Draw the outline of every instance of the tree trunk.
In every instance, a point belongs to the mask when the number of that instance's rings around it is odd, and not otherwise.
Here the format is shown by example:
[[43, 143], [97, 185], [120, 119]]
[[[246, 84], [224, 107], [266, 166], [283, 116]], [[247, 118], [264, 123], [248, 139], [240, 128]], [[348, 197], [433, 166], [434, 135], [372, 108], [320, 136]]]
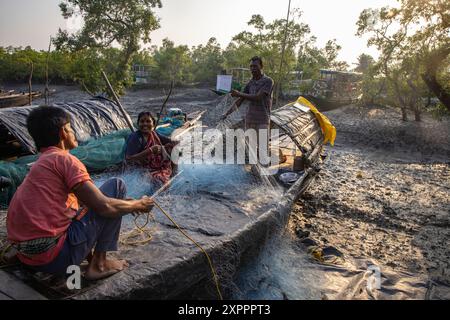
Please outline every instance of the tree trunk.
[[435, 75], [426, 74], [422, 74], [422, 78], [426, 84], [427, 86], [436, 96], [449, 111], [450, 111], [450, 94], [446, 92], [444, 88], [438, 82]]
[[408, 121], [407, 110], [406, 108], [401, 108], [402, 116], [402, 121], [406, 121], [404, 122]]
[[418, 109], [414, 110], [415, 121], [417, 122], [421, 122], [421, 114], [420, 110], [416, 110]]
[[437, 77], [436, 75], [439, 67], [442, 62], [450, 53], [450, 46], [438, 50], [431, 55], [426, 66], [426, 70], [424, 74], [421, 75], [423, 80], [429, 88], [443, 104], [450, 112], [450, 93], [446, 92], [442, 85], [437, 81]]

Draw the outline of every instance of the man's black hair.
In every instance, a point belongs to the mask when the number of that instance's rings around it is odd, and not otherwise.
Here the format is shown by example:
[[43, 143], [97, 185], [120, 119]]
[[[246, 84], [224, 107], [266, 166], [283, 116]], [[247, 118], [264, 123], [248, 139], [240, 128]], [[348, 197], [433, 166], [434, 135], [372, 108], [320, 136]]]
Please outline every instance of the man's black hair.
[[142, 112], [138, 114], [138, 118], [137, 122], [139, 123], [140, 119], [145, 116], [149, 116], [152, 120], [154, 125], [156, 126], [156, 120], [154, 116], [153, 116], [151, 112], [145, 111], [146, 112]]
[[56, 146], [60, 141], [59, 131], [64, 125], [70, 122], [70, 115], [62, 109], [57, 107], [45, 106], [40, 106], [31, 111], [27, 118], [27, 128], [29, 133], [33, 138], [38, 151], [42, 148], [53, 146]]
[[258, 56], [255, 56], [251, 58], [250, 61], [254, 62], [258, 61], [260, 65], [262, 69], [263, 67], [263, 63], [262, 58]]

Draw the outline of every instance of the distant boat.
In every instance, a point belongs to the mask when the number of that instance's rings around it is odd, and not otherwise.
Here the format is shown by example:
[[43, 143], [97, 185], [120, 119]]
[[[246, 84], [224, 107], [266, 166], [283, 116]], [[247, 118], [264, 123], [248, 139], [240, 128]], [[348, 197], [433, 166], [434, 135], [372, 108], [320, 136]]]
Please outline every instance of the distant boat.
[[[24, 106], [29, 104], [29, 93], [15, 93], [14, 91], [10, 91], [6, 93], [1, 92], [0, 97], [0, 108], [4, 108], [20, 106]], [[42, 96], [42, 92], [36, 91], [31, 92], [32, 100], [36, 99]]]
[[312, 89], [303, 95], [309, 100], [321, 111], [329, 111], [346, 105], [353, 104], [359, 101], [361, 97], [361, 88], [362, 74], [360, 73], [336, 71], [332, 70], [320, 70], [320, 78], [314, 81]]

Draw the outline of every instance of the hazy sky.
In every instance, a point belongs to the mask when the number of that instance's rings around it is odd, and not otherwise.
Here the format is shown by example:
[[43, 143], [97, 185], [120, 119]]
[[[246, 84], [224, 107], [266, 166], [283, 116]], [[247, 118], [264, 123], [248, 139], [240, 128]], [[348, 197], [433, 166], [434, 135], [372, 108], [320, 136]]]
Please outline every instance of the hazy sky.
[[[280, 18], [285, 19], [287, 11], [288, 0], [162, 0], [163, 8], [155, 11], [161, 19], [161, 28], [152, 33], [152, 44], [160, 44], [162, 39], [167, 37], [177, 44], [186, 44], [190, 46], [206, 43], [210, 37], [216, 37], [223, 48], [227, 46], [233, 36], [242, 31], [248, 29], [247, 23], [253, 14], [261, 14], [267, 22]], [[300, 8], [304, 13], [302, 21], [309, 24], [312, 32], [318, 39], [318, 45], [323, 46], [327, 40], [335, 38], [342, 48], [339, 58], [350, 63], [355, 62], [358, 55], [364, 52], [377, 57], [376, 49], [366, 47], [366, 39], [355, 36], [356, 30], [356, 22], [361, 11], [366, 8], [373, 8], [387, 5], [396, 6], [397, 0], [292, 0], [292, 8]], [[56, 34], [58, 27], [67, 28], [67, 22], [62, 18], [58, 5], [61, 0], [0, 0], [0, 46], [24, 46], [29, 45], [36, 49], [47, 49], [50, 36]]]

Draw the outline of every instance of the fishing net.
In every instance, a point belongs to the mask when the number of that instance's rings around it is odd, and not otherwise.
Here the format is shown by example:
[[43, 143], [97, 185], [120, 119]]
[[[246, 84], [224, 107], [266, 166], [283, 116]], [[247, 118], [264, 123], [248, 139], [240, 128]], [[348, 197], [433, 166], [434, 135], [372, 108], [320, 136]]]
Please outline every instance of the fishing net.
[[[227, 94], [220, 98], [219, 98], [215, 107], [208, 110], [202, 118], [202, 122], [206, 124], [211, 127], [216, 127], [220, 123], [220, 119], [223, 114], [228, 111], [236, 100], [236, 98], [234, 98], [229, 94]], [[242, 123], [248, 108], [248, 103], [244, 102], [239, 109], [230, 114], [227, 118], [228, 121], [231, 125], [233, 127]]]
[[95, 171], [103, 170], [112, 166], [120, 164], [123, 160], [126, 146], [126, 141], [131, 131], [127, 129], [114, 132], [104, 136], [98, 139], [92, 138], [77, 148], [73, 149], [71, 153], [84, 163], [87, 168], [90, 172]]
[[7, 178], [10, 182], [10, 185], [8, 187], [4, 187], [0, 189], [0, 206], [7, 206], [18, 187], [25, 178], [25, 177], [28, 172], [29, 168], [24, 164], [18, 164], [10, 162], [0, 161], [0, 176]]

